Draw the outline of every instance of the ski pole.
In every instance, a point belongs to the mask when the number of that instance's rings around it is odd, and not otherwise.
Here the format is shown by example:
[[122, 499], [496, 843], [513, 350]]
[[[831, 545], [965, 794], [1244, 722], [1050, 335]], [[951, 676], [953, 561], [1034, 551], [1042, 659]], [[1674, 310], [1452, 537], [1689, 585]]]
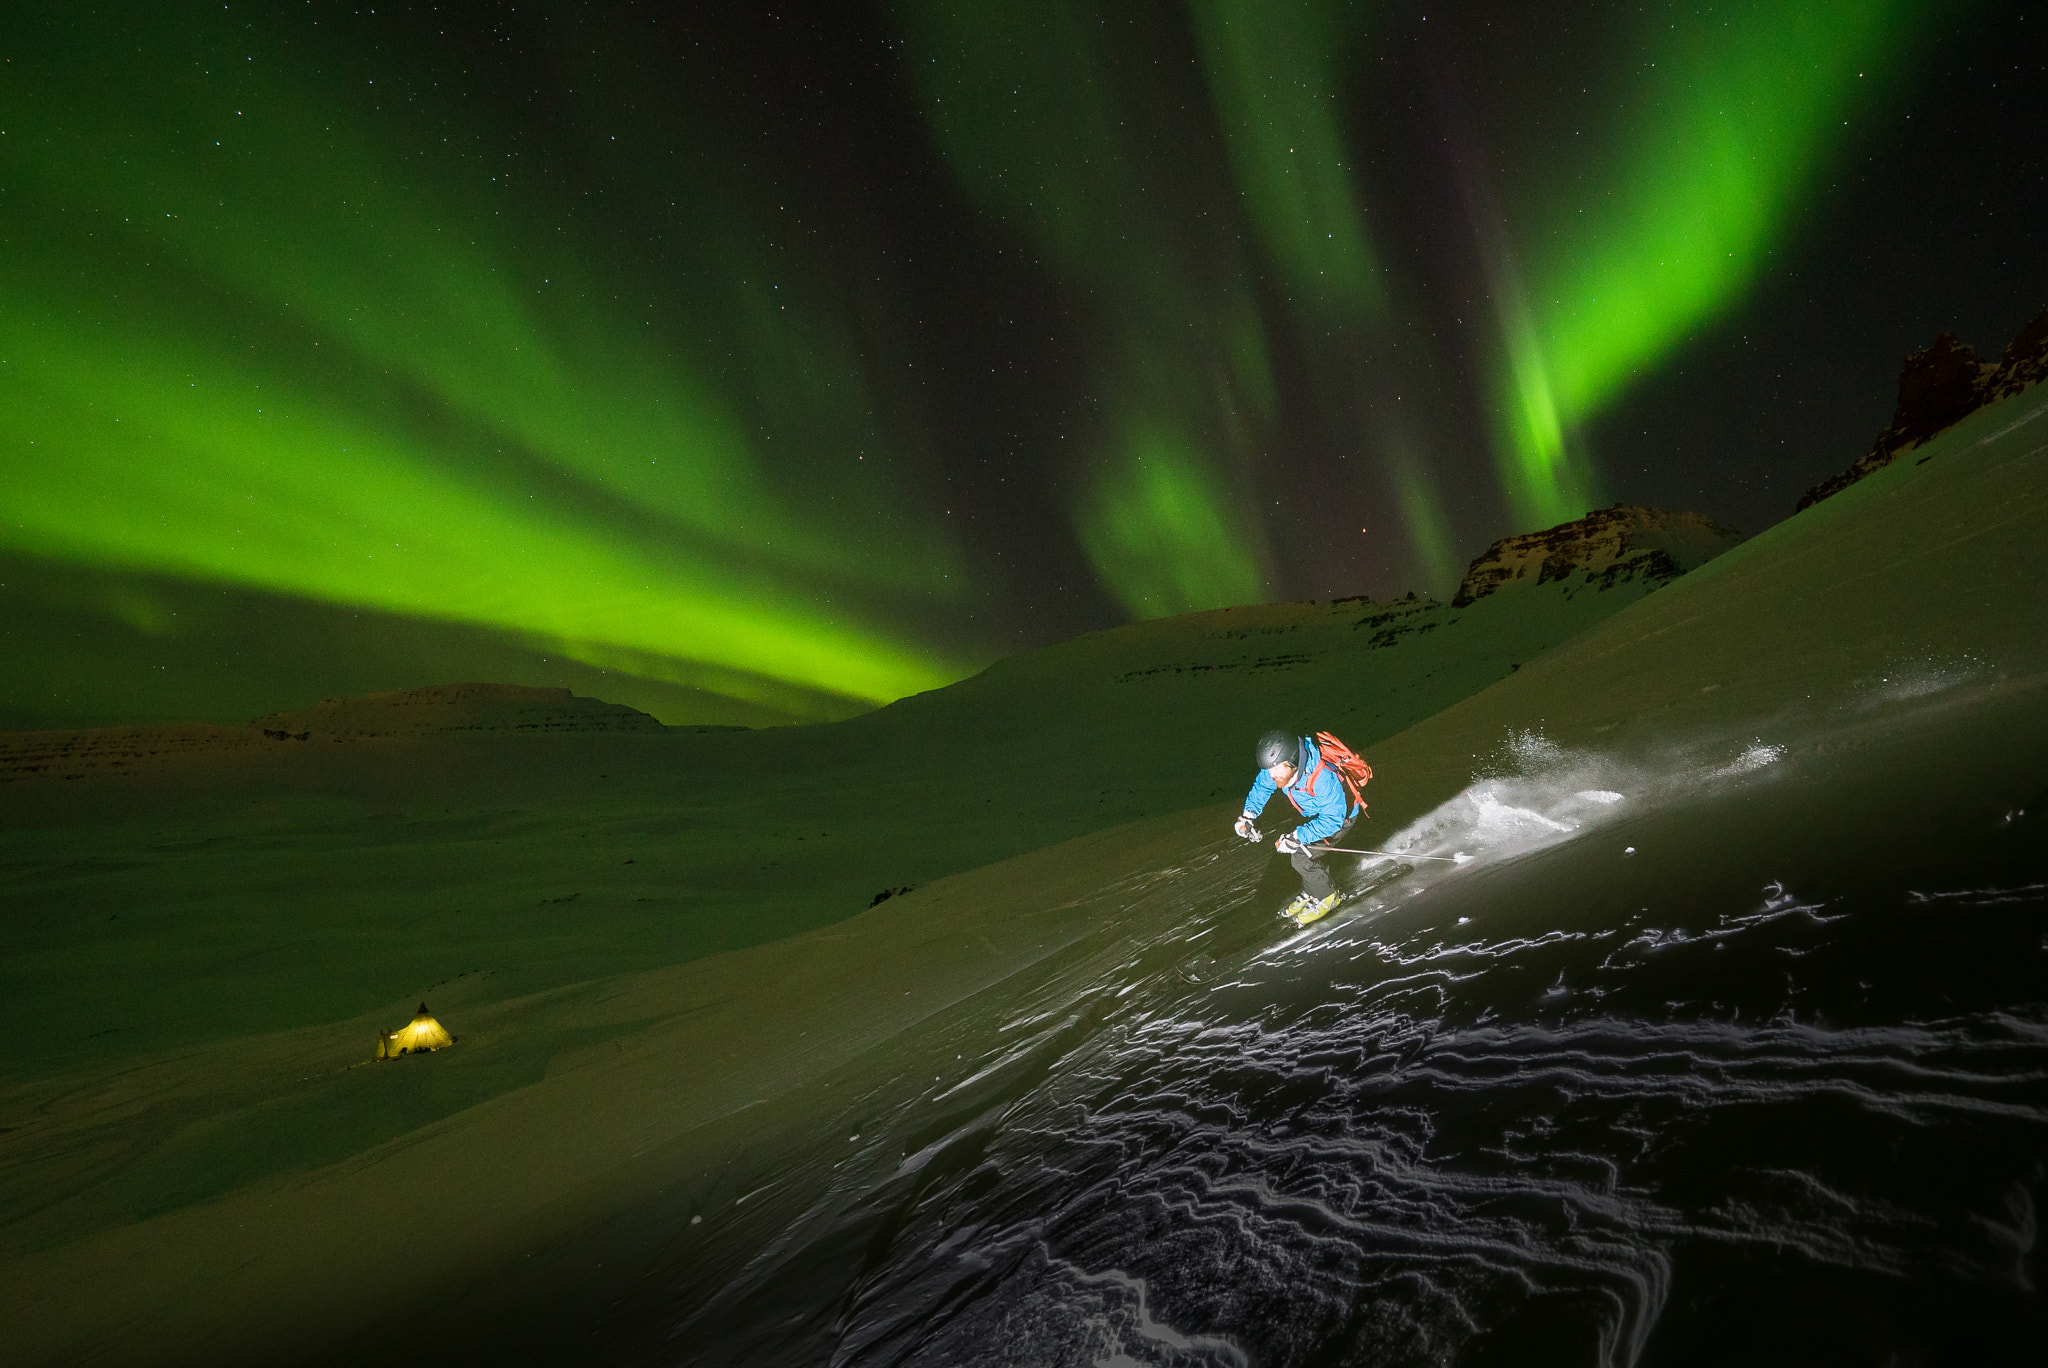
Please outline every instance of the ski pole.
[[[1436, 857], [1395, 853], [1383, 851], [1337, 847], [1310, 842], [1304, 844], [1313, 846], [1320, 851], [1338, 853], [1351, 853], [1376, 856], [1392, 859], [1421, 859], [1462, 864], [1474, 858], [1468, 855], [1461, 854], [1451, 857]], [[1265, 839], [1262, 833], [1251, 838], [1254, 843], [1261, 843]]]
[[1420, 859], [1456, 863], [1462, 863], [1472, 858], [1467, 855], [1459, 855], [1451, 857], [1435, 857], [1412, 854], [1397, 854], [1390, 852], [1318, 845], [1314, 843], [1306, 843], [1318, 850], [1339, 853], [1352, 853], [1404, 860]]

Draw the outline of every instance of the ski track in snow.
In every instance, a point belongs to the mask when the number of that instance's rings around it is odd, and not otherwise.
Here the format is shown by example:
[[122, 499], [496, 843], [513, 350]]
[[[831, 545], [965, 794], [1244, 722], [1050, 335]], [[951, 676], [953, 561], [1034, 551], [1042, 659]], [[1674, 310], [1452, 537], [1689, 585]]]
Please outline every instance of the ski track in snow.
[[[1186, 911], [1151, 945], [1122, 944], [1065, 970], [1001, 1027], [1002, 1047], [966, 1078], [894, 1104], [895, 1120], [863, 1130], [903, 1131], [934, 1102], [986, 1095], [985, 1107], [873, 1181], [848, 1177], [762, 1254], [737, 1286], [769, 1286], [782, 1256], [884, 1209], [901, 1224], [840, 1311], [831, 1362], [841, 1365], [1283, 1365], [1327, 1354], [1332, 1343], [1371, 1344], [1374, 1361], [1445, 1361], [1520, 1305], [1565, 1297], [1589, 1325], [1588, 1362], [1635, 1363], [1669, 1300], [1676, 1248], [1716, 1248], [1906, 1279], [2024, 1284], [2036, 1217], [2025, 1189], [1973, 1191], [1964, 1210], [1893, 1195], [1859, 1165], [1796, 1157], [1725, 1172], [1710, 1201], [1689, 1198], [1682, 1176], [1702, 1137], [1725, 1125], [1748, 1137], [1815, 1116], [1869, 1145], [1983, 1128], [2048, 1139], [2048, 1023], [1995, 1012], [1911, 1025], [1839, 1029], [1784, 1013], [1762, 1022], [1671, 1010], [1660, 1019], [1603, 1005], [1635, 983], [1729, 949], [1796, 960], [1858, 931], [1853, 918], [1772, 884], [1755, 903], [1700, 927], [1629, 925], [1505, 935], [1376, 937], [1371, 916], [1483, 869], [1594, 834], [1623, 816], [1769, 775], [1786, 750], [1759, 739], [1657, 769], [1564, 751], [1537, 735], [1512, 740], [1513, 772], [1488, 774], [1387, 841], [1389, 851], [1472, 856], [1466, 865], [1419, 865], [1358, 913], [1250, 953], [1225, 980], [1191, 990], [1171, 966], [1219, 918], [1245, 916], [1261, 863], [1229, 858], [1225, 840], [1177, 868], [1132, 875], [1111, 891], [1127, 911], [1163, 900]], [[2048, 903], [2036, 886], [1913, 894], [1950, 911]], [[1500, 1021], [1493, 1006], [1546, 984], [1537, 1020]]]
[[[1448, 1026], [1428, 1009], [1473, 991], [1472, 975], [1415, 956], [1423, 972], [1386, 977], [1283, 1023], [1164, 1014], [1110, 1028], [1075, 1052], [1043, 1087], [1009, 1104], [982, 1170], [1004, 1175], [971, 1204], [977, 1222], [937, 1263], [913, 1257], [870, 1280], [861, 1304], [887, 1308], [906, 1334], [872, 1339], [842, 1363], [1284, 1363], [1309, 1353], [1340, 1325], [1368, 1320], [1378, 1342], [1440, 1358], [1526, 1296], [1559, 1291], [1599, 1308], [1598, 1363], [1634, 1362], [1669, 1294], [1672, 1246], [1700, 1241], [1907, 1279], [2020, 1280], [2034, 1215], [2025, 1202], [1960, 1214], [1872, 1198], [1803, 1168], [1759, 1169], [1717, 1203], [1695, 1210], [1659, 1197], [1652, 1174], [1687, 1117], [1847, 1107], [1868, 1127], [1919, 1131], [1975, 1120], [2048, 1133], [2048, 1110], [2039, 1105], [2048, 1030], [2041, 1022], [1971, 1020], [1935, 1026], [1840, 1030], [1786, 1020], [1758, 1024], [1594, 1018], [1555, 1026]], [[1610, 949], [1604, 969], [1626, 974], [1628, 958], [1686, 952], [1792, 921], [1809, 933], [1834, 921], [1788, 900], [1692, 938], [1641, 936]], [[1586, 937], [1546, 937], [1459, 947], [1460, 957], [1499, 969]], [[965, 1210], [928, 1194], [902, 1248], [937, 1248]], [[1220, 1330], [1237, 1323], [1262, 1327], [1255, 1351]], [[901, 1312], [919, 1305], [911, 1335]]]

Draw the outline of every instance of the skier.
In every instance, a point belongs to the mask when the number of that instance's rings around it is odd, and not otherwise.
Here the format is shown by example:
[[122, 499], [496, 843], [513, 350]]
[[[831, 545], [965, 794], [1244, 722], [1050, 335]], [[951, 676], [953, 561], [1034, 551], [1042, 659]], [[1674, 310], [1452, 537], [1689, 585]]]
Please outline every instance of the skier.
[[1323, 861], [1328, 852], [1321, 846], [1340, 840], [1365, 809], [1356, 787], [1370, 777], [1370, 769], [1328, 732], [1313, 738], [1275, 729], [1260, 737], [1254, 754], [1259, 769], [1234, 830], [1247, 841], [1260, 839], [1253, 825], [1277, 788], [1306, 820], [1275, 840], [1275, 848], [1288, 855], [1303, 884], [1303, 892], [1280, 913], [1304, 926], [1323, 917], [1335, 908], [1341, 898]]

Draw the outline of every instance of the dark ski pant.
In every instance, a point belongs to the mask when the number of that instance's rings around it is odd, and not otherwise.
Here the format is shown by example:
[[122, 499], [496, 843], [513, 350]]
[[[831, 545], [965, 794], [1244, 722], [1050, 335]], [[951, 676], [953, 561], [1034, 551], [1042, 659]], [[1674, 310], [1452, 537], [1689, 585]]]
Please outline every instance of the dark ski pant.
[[[1301, 879], [1304, 891], [1309, 897], [1320, 900], [1329, 896], [1335, 891], [1334, 881], [1326, 865], [1328, 852], [1322, 842], [1305, 846], [1290, 857], [1294, 869]], [[1344, 838], [1356, 820], [1355, 816], [1330, 836], [1323, 838], [1323, 842], [1334, 843]]]

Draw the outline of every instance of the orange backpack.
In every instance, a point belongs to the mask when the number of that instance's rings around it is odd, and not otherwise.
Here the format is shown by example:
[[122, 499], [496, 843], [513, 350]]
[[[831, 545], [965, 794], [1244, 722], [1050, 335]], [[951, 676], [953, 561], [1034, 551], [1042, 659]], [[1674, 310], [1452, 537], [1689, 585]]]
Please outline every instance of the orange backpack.
[[1366, 806], [1360, 790], [1371, 780], [1372, 772], [1365, 760], [1350, 749], [1334, 735], [1326, 731], [1316, 733], [1316, 740], [1320, 749], [1322, 762], [1336, 772], [1352, 801], [1363, 816]]

